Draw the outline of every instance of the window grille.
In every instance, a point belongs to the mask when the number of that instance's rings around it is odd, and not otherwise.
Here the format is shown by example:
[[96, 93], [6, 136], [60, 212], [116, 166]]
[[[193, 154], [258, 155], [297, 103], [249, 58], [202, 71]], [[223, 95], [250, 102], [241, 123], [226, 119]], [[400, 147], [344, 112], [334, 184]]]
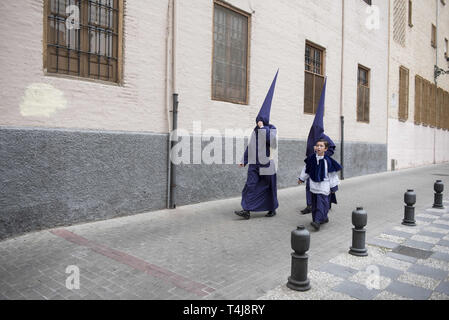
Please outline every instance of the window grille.
[[119, 36], [120, 0], [45, 0], [46, 26], [46, 59], [44, 63], [48, 73], [55, 73], [114, 82], [119, 82], [119, 51], [121, 47]]

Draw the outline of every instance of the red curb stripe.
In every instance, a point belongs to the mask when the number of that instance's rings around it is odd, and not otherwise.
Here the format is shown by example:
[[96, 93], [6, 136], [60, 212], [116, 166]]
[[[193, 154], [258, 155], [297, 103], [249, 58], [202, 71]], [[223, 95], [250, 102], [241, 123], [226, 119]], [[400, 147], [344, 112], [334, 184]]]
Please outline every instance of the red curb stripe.
[[50, 233], [76, 244], [90, 248], [91, 250], [121, 263], [132, 267], [148, 274], [165, 280], [170, 282], [176, 286], [201, 297], [203, 297], [215, 291], [216, 290], [203, 284], [191, 280], [168, 270], [152, 264], [138, 258], [125, 253], [93, 242], [83, 237], [64, 229], [57, 229], [55, 230], [51, 230]]

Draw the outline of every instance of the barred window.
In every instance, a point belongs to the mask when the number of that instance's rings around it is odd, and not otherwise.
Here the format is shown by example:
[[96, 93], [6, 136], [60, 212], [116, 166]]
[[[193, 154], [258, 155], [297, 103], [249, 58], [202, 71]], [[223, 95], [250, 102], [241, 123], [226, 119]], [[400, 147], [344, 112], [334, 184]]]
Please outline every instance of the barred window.
[[305, 68], [304, 91], [304, 113], [315, 114], [317, 109], [322, 89], [324, 85], [324, 49], [320, 47], [309, 42], [306, 42], [305, 51]]
[[446, 130], [449, 130], [449, 92], [445, 91], [444, 93], [443, 108], [443, 123], [442, 128]]
[[409, 70], [401, 65], [399, 72], [399, 79], [400, 77], [399, 84], [399, 105], [398, 116], [399, 120], [405, 121], [408, 119], [409, 99]]
[[248, 104], [248, 87], [249, 33], [249, 29], [250, 15], [223, 3], [216, 1], [214, 4], [214, 35], [213, 58], [212, 83], [212, 99], [243, 104]]
[[358, 74], [357, 97], [357, 121], [369, 123], [370, 99], [370, 70], [367, 68], [359, 65], [358, 70]]
[[120, 82], [121, 78], [122, 40], [122, 29], [123, 0], [44, 0], [45, 19], [44, 28], [44, 68], [49, 73], [63, 74], [112, 82]]
[[444, 90], [440, 88], [438, 88], [437, 91], [437, 101], [436, 118], [436, 122], [435, 126], [439, 129], [443, 128], [444, 124]]
[[417, 74], [415, 77], [415, 124], [421, 124], [425, 126], [429, 126], [436, 127], [440, 129], [449, 130], [449, 92], [437, 87], [437, 86], [429, 81], [424, 79]]
[[428, 124], [432, 127], [436, 127], [436, 102], [437, 88], [435, 85], [435, 84], [429, 82], [430, 87], [429, 106], [429, 113]]
[[408, 3], [408, 23], [409, 27], [413, 27], [412, 15], [413, 13], [413, 5], [412, 0], [409, 0]]
[[414, 116], [414, 120], [415, 124], [422, 124], [422, 112], [423, 106], [422, 108], [423, 102], [423, 77], [422, 79], [419, 75], [415, 75], [415, 97]]
[[431, 46], [434, 48], [436, 48], [436, 27], [433, 23], [431, 26]]

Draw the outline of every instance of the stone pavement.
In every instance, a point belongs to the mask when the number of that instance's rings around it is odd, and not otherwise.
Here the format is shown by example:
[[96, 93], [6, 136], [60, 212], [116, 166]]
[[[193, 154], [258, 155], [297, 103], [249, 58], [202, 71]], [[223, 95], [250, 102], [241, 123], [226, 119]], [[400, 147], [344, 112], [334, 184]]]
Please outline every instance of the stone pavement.
[[[253, 213], [250, 220], [244, 220], [232, 213], [240, 207], [240, 198], [221, 200], [107, 220], [35, 232], [0, 242], [0, 299], [208, 299], [364, 299], [381, 298], [444, 299], [448, 298], [448, 212], [429, 209], [433, 201], [433, 183], [440, 178], [449, 189], [449, 163], [353, 178], [342, 181], [337, 197], [339, 202], [330, 213], [330, 221], [318, 232], [311, 231], [311, 242], [309, 266], [312, 289], [304, 294], [286, 288], [285, 284], [290, 273], [291, 256], [290, 233], [298, 224], [304, 224], [310, 230], [310, 215], [297, 214], [305, 205], [304, 186], [279, 190], [278, 194], [280, 205], [277, 216], [270, 218], [264, 217], [265, 213]], [[347, 253], [351, 240], [351, 211], [362, 205], [368, 213], [367, 235], [369, 256], [361, 258], [352, 257]], [[405, 227], [400, 224], [403, 217], [403, 194], [408, 189], [414, 189], [417, 195], [416, 207], [418, 227]], [[366, 290], [367, 271], [379, 270], [379, 289]], [[400, 249], [400, 256], [392, 249], [401, 243], [404, 247], [419, 248], [423, 251]], [[79, 290], [73, 281], [79, 269]]]
[[299, 292], [293, 291], [282, 285], [270, 291], [258, 299], [307, 300], [320, 300], [324, 299], [353, 300], [357, 299], [364, 300], [449, 300], [449, 201], [444, 201], [445, 209], [426, 209], [421, 213], [415, 214], [417, 226], [404, 226], [399, 224], [367, 242], [368, 257], [356, 257], [347, 253], [340, 254], [318, 268], [309, 272], [312, 289], [306, 292]]

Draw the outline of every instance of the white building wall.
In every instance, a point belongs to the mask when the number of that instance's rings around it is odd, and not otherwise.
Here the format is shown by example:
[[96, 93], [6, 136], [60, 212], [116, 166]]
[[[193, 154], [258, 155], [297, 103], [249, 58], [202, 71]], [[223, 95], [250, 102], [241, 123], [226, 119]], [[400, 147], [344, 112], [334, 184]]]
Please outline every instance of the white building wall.
[[[167, 132], [167, 117], [165, 97], [165, 70], [166, 52], [165, 45], [167, 21], [168, 0], [146, 1], [125, 1], [124, 26], [124, 80], [122, 86], [79, 79], [72, 79], [44, 74], [43, 65], [43, 0], [38, 0], [0, 1], [0, 64], [3, 75], [0, 79], [1, 94], [0, 111], [0, 125], [6, 126], [31, 127], [98, 129], [109, 130]], [[55, 112], [51, 113], [39, 112], [44, 105], [54, 105], [55, 96], [60, 99]], [[36, 90], [34, 95], [26, 92], [31, 85], [35, 88], [50, 88], [50, 90]]]
[[[345, 140], [362, 142], [379, 143], [385, 144], [387, 140], [387, 84], [385, 80], [388, 72], [388, 65], [387, 61], [388, 53], [388, 4], [384, 1], [372, 1], [372, 6], [368, 6], [364, 1], [350, 0], [345, 2], [345, 51], [344, 64], [343, 113], [345, 117]], [[357, 122], [357, 73], [359, 64], [370, 69], [370, 106], [369, 123]]]
[[[256, 117], [276, 70], [280, 69], [272, 107], [271, 120], [278, 128], [280, 137], [287, 138], [306, 139], [314, 116], [304, 114], [304, 55], [306, 39], [325, 48], [325, 73], [328, 78], [326, 94], [326, 106], [324, 122], [326, 133], [338, 142], [340, 138], [340, 110], [342, 2], [333, 0], [319, 1], [259, 1], [250, 3], [246, 1], [231, 0], [227, 3], [251, 14], [250, 73], [249, 106], [211, 100], [212, 43], [213, 21], [212, 13], [213, 1], [194, 3], [179, 2], [178, 57], [177, 83], [180, 95], [180, 126], [191, 131], [193, 121], [202, 120], [203, 128], [216, 128], [222, 132], [230, 126], [244, 129], [253, 127]], [[386, 15], [388, 7], [383, 1], [378, 1], [377, 5], [380, 10], [380, 27], [376, 30], [369, 30], [364, 26], [369, 15], [365, 10], [369, 7], [365, 2], [358, 0], [346, 1], [346, 17], [344, 91], [343, 113], [345, 116], [347, 139], [353, 141], [362, 141], [374, 143], [386, 143], [386, 93], [387, 51], [386, 46], [388, 39]], [[369, 124], [356, 122], [357, 72], [358, 62], [371, 68], [371, 119]]]
[[[434, 84], [434, 66], [436, 62], [436, 49], [431, 46], [431, 24], [437, 25], [437, 3], [439, 7], [438, 26], [438, 66], [446, 70], [448, 65], [444, 59], [444, 38], [449, 38], [449, 4], [443, 5], [440, 0], [413, 1], [412, 14], [412, 28], [408, 24], [408, 1], [403, 0], [406, 7], [406, 20], [405, 47], [393, 40], [393, 11], [394, 1], [390, 1], [390, 8], [391, 12], [390, 19], [391, 26], [390, 35], [390, 46], [389, 99], [388, 168], [391, 169], [391, 159], [397, 160], [396, 169], [406, 168], [443, 162], [449, 160], [449, 131], [426, 126], [414, 124], [415, 75], [419, 75]], [[398, 121], [399, 69], [400, 65], [409, 69], [409, 110], [407, 122]], [[449, 75], [443, 75], [438, 78], [438, 86], [449, 92]]]
[[303, 114], [304, 66], [304, 55], [306, 38], [326, 48], [326, 67], [329, 78], [326, 96], [327, 104], [325, 126], [333, 134], [337, 134], [338, 118], [340, 49], [340, 36], [341, 24], [339, 15], [331, 15], [324, 24], [323, 7], [327, 7], [329, 12], [340, 12], [340, 2], [328, 0], [317, 3], [313, 2], [269, 1], [265, 0], [254, 2], [232, 0], [227, 3], [251, 14], [249, 81], [249, 105], [243, 105], [211, 100], [212, 47], [213, 43], [213, 1], [207, 1], [191, 3], [179, 1], [178, 56], [177, 83], [180, 95], [180, 126], [191, 131], [193, 121], [201, 120], [203, 129], [214, 128], [224, 132], [225, 128], [247, 129], [254, 127], [257, 114], [278, 68], [279, 72], [271, 113], [271, 122], [277, 126], [280, 138], [306, 138], [313, 116]]

